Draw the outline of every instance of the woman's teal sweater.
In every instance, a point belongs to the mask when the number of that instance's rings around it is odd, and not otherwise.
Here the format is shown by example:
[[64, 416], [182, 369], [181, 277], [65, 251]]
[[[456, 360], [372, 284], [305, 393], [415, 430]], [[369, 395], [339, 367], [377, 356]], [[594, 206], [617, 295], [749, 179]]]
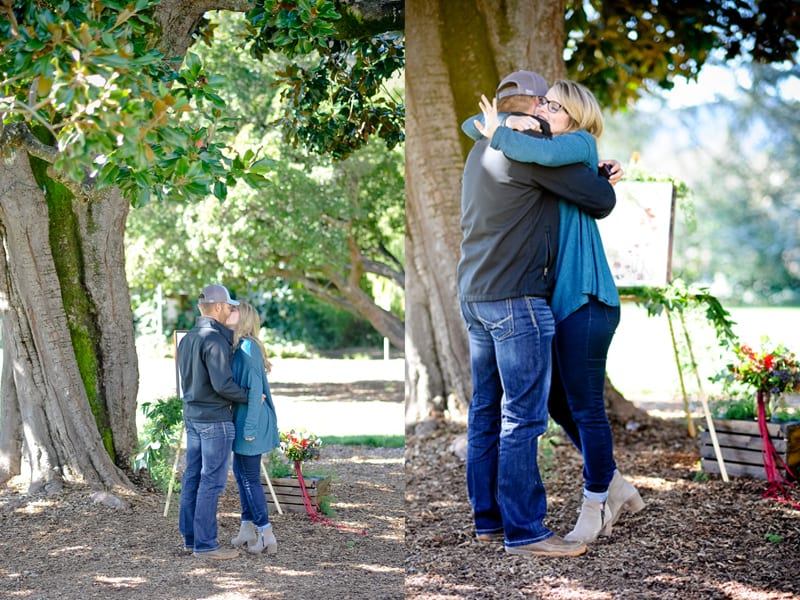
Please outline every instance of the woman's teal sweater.
[[[235, 437], [233, 445], [233, 452], [244, 455], [257, 455], [269, 452], [280, 444], [275, 410], [268, 383], [262, 354], [258, 344], [252, 339], [242, 338], [233, 358], [232, 365], [234, 380], [242, 387], [248, 389], [248, 405], [237, 404], [234, 418], [235, 422]], [[251, 437], [256, 438], [252, 441], [245, 441]], [[262, 394], [267, 397], [262, 400]]]

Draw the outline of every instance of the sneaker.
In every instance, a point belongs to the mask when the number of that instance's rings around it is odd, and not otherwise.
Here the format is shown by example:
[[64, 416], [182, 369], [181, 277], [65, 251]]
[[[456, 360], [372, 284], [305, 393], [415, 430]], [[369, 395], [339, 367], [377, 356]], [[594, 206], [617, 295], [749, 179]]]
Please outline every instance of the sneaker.
[[491, 532], [493, 533], [476, 534], [476, 539], [479, 543], [483, 543], [483, 544], [496, 542], [497, 543], [504, 543], [504, 532]]
[[510, 554], [529, 556], [577, 556], [586, 552], [587, 548], [585, 544], [579, 541], [573, 542], [567, 541], [557, 536], [553, 536], [539, 542], [520, 546], [505, 546], [505, 551]]
[[226, 549], [221, 547], [215, 550], [203, 552], [193, 552], [193, 556], [218, 560], [224, 560], [238, 558], [239, 552], [233, 548]]

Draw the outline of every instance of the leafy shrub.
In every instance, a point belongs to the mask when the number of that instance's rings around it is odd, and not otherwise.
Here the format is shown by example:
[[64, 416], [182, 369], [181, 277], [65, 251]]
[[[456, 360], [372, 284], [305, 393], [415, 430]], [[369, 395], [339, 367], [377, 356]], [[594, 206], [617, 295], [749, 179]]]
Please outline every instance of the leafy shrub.
[[[181, 442], [182, 420], [182, 402], [179, 397], [175, 396], [167, 399], [160, 399], [142, 404], [142, 412], [146, 419], [140, 439], [141, 449], [134, 459], [133, 464], [134, 472], [145, 468], [149, 471], [151, 479], [160, 490], [167, 491], [172, 474], [172, 462]], [[178, 487], [180, 482], [175, 482]]]

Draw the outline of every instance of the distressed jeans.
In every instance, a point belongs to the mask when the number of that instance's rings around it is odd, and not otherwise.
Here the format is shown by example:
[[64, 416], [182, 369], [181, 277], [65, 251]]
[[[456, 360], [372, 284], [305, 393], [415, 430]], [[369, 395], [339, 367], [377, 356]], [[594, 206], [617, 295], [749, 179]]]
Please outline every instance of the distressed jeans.
[[185, 547], [193, 547], [195, 552], [200, 553], [216, 550], [220, 547], [217, 538], [217, 511], [219, 497], [225, 488], [235, 432], [234, 423], [230, 421], [209, 423], [195, 422], [185, 419], [187, 440], [186, 467], [182, 480], [179, 517], [179, 529], [184, 538]]
[[584, 463], [584, 489], [593, 493], [605, 494], [616, 468], [613, 452], [613, 440], [604, 402], [604, 389], [608, 349], [620, 319], [620, 308], [605, 305], [591, 296], [590, 301], [558, 324], [553, 347], [554, 357], [554, 369], [549, 404], [550, 416], [560, 425], [578, 450], [582, 452]]
[[461, 302], [461, 308], [469, 339], [473, 392], [468, 418], [467, 483], [477, 534], [504, 532], [506, 546], [512, 547], [543, 541], [554, 534], [542, 524], [546, 513], [546, 497], [537, 462], [538, 437], [545, 432], [548, 422], [547, 404], [552, 368], [552, 340], [554, 333], [554, 319], [544, 298], [520, 297], [490, 302]]

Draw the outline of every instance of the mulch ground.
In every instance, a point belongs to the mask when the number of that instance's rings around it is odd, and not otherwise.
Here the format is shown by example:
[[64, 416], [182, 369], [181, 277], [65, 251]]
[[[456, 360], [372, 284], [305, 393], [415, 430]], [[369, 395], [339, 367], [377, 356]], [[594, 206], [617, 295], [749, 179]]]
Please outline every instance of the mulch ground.
[[[219, 600], [404, 598], [404, 571], [403, 450], [348, 446], [327, 446], [321, 459], [311, 467], [332, 474], [333, 516], [328, 517], [332, 525], [312, 522], [307, 513], [270, 514], [279, 547], [276, 556], [252, 555], [243, 550], [237, 559], [217, 562], [184, 553], [177, 525], [177, 498], [173, 498], [168, 516], [164, 518], [165, 495], [149, 490], [119, 497], [127, 506], [120, 510], [93, 502], [90, 490], [72, 488], [54, 497], [30, 496], [12, 486], [0, 490], [0, 598], [32, 600], [84, 600], [89, 598], [189, 600]], [[240, 506], [235, 484], [231, 476], [219, 506], [219, 541], [227, 545], [239, 530]]]
[[[418, 426], [406, 435], [406, 598], [444, 599], [588, 599], [685, 600], [702, 599], [739, 600], [800, 598], [800, 512], [783, 503], [761, 498], [767, 482], [745, 478], [732, 478], [728, 484], [699, 470], [699, 441], [688, 436], [683, 423], [649, 418], [633, 430], [614, 424], [617, 467], [636, 485], [646, 503], [645, 511], [622, 517], [609, 537], [600, 537], [583, 556], [571, 558], [529, 558], [507, 555], [501, 546], [476, 543], [465, 485], [465, 464], [452, 450], [465, 433], [464, 426], [441, 423]], [[548, 527], [563, 536], [574, 524], [581, 501], [582, 460], [565, 438], [559, 444], [542, 446], [541, 466], [548, 495]]]

